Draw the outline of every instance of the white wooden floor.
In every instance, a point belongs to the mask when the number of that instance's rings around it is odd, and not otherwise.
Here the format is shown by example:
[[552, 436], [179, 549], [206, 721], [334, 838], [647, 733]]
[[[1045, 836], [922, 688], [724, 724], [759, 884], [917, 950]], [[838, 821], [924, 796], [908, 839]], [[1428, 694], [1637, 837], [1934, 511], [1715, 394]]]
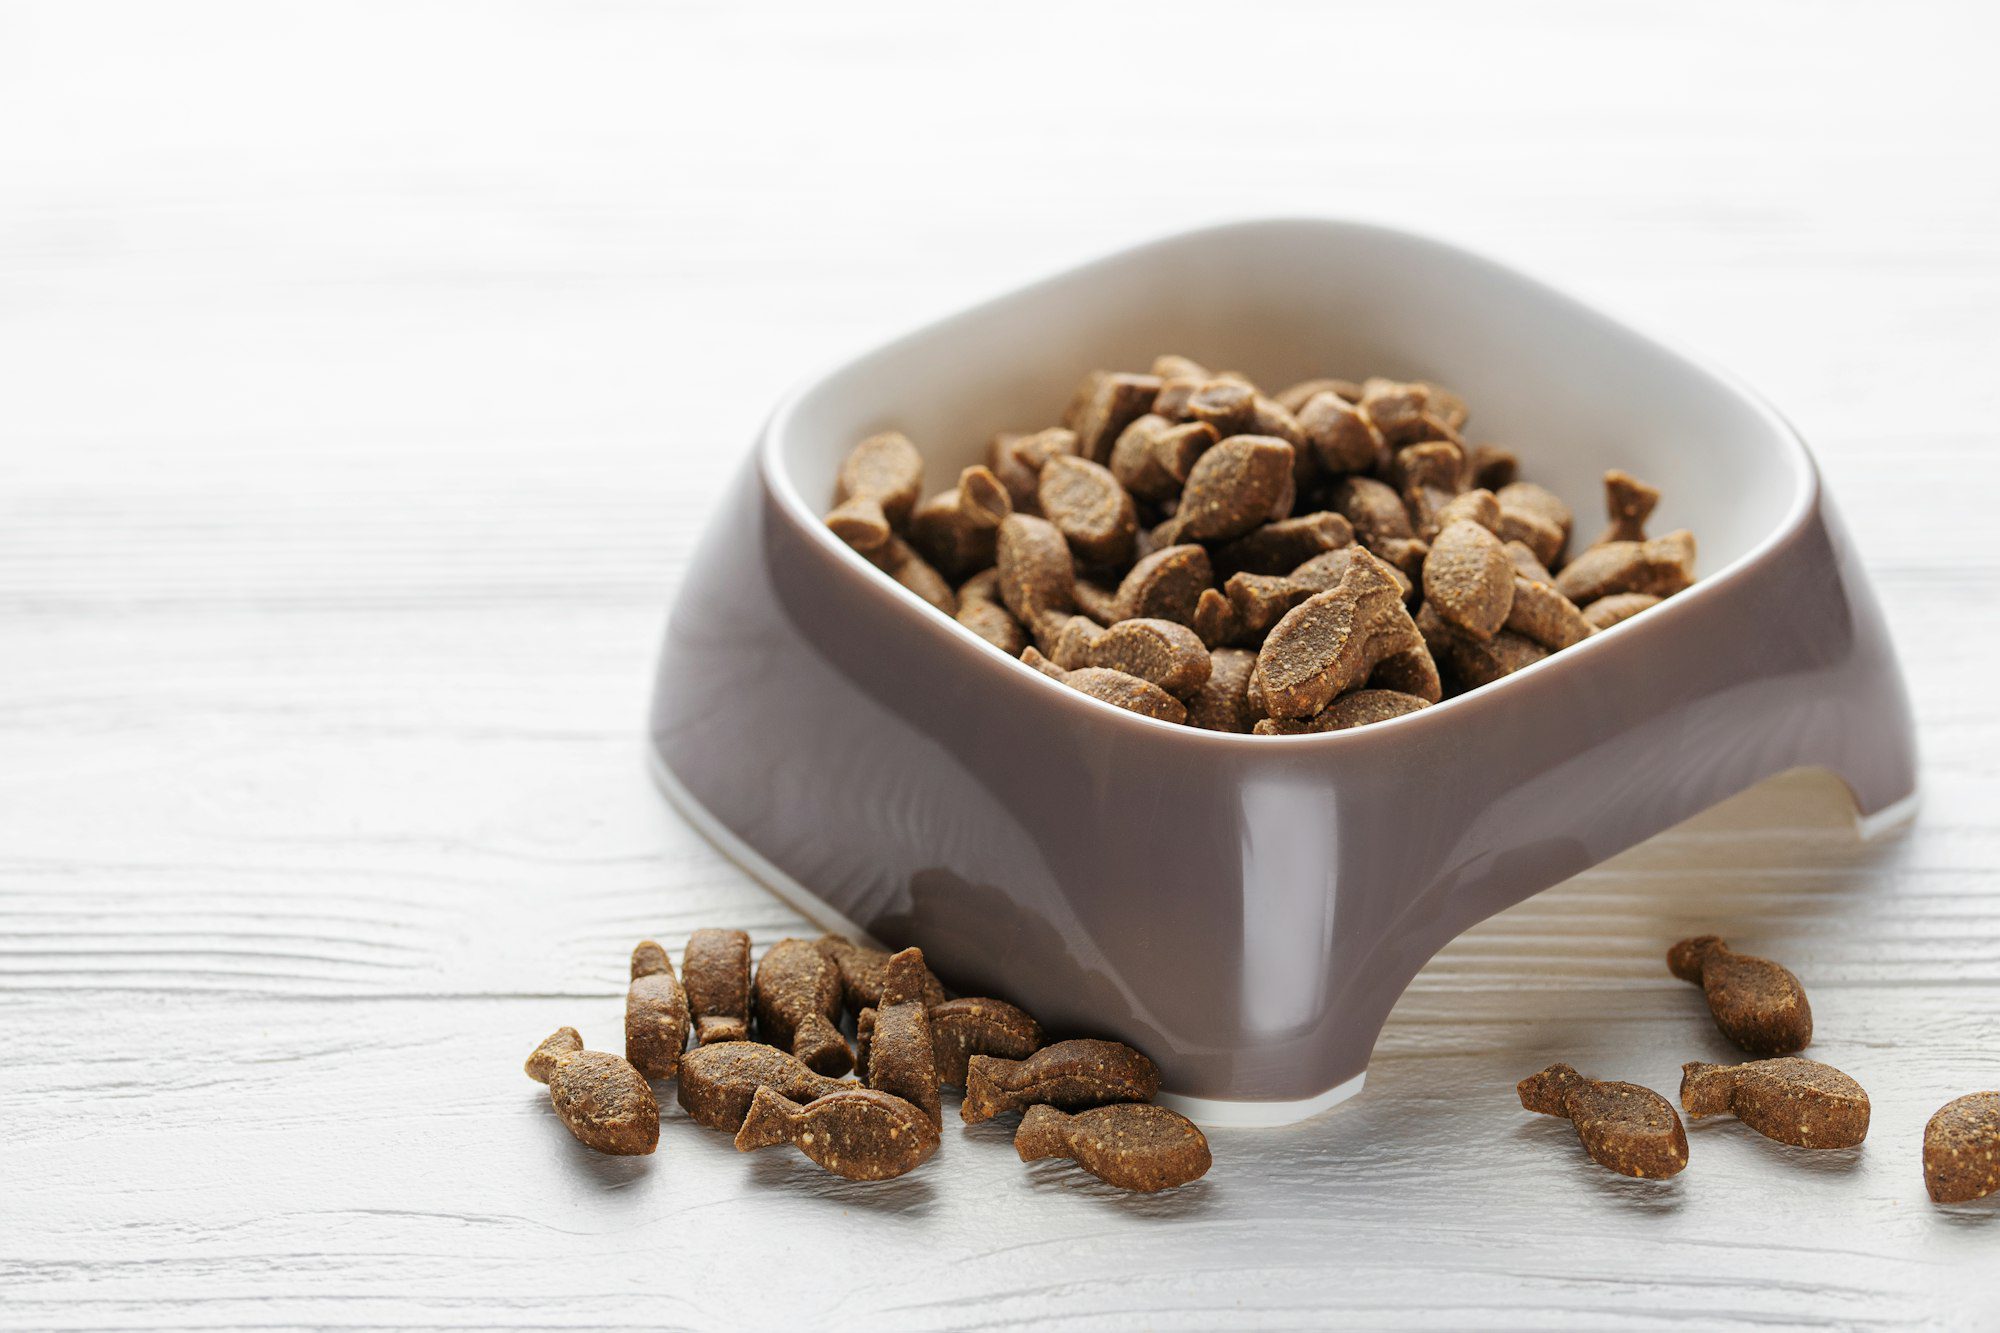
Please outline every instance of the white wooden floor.
[[[1918, 1175], [1921, 1124], [1950, 1095], [2000, 1085], [2000, 617], [1992, 489], [2000, 430], [2000, 107], [1990, 7], [1968, 4], [1187, 6], [976, 15], [971, 7], [152, 3], [0, 3], [0, 1326], [72, 1329], [487, 1326], [1268, 1327], [1996, 1326], [2000, 1321], [2000, 1206], [1931, 1207]], [[781, 387], [855, 343], [1132, 238], [1230, 214], [1343, 213], [1410, 222], [1498, 253], [1701, 348], [1768, 391], [1817, 446], [1900, 634], [1923, 728], [1928, 807], [1908, 837], [1861, 847], [1830, 781], [1784, 780], [1486, 924], [1435, 960], [1394, 1015], [1361, 1099], [1291, 1131], [1216, 1134], [1213, 1174], [1171, 1197], [1129, 1198], [1014, 1159], [1004, 1128], [950, 1129], [939, 1161], [897, 1184], [851, 1187], [779, 1152], [746, 1157], [674, 1116], [654, 1159], [596, 1159], [568, 1141], [519, 1062], [558, 1023], [613, 1042], [623, 957], [637, 937], [740, 924], [766, 945], [801, 924], [689, 832], [643, 778], [640, 734], [650, 659], [672, 586], [723, 477]], [[1786, 959], [1810, 985], [1825, 1058], [1870, 1088], [1875, 1128], [1863, 1150], [1803, 1156], [1725, 1122], [1694, 1128], [1692, 1168], [1669, 1184], [1622, 1181], [1586, 1163], [1565, 1126], [1521, 1114], [1511, 1084], [1554, 1058], [1672, 1091], [1680, 1060], [1728, 1055], [1660, 953], [1697, 928]]]

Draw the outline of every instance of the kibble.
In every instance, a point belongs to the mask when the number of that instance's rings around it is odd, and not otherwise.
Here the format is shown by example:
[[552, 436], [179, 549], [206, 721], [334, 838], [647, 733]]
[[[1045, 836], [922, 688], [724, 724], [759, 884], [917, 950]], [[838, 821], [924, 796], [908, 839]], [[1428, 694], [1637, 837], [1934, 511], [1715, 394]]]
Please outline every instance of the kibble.
[[836, 507], [827, 515], [827, 524], [857, 551], [873, 551], [889, 539], [894, 530], [902, 527], [916, 503], [922, 485], [923, 459], [915, 445], [901, 433], [889, 432], [869, 437], [856, 446], [842, 466], [837, 481]]
[[1128, 1103], [1098, 1107], [1071, 1114], [1042, 1103], [1028, 1108], [1015, 1135], [1015, 1147], [1023, 1163], [1052, 1158], [1071, 1159], [1096, 1178], [1123, 1189], [1150, 1193], [1187, 1184], [1205, 1174], [1212, 1163], [1207, 1139], [1196, 1126], [1178, 1113], [1155, 1105]]
[[1923, 1170], [1927, 1192], [1935, 1203], [1958, 1203], [1979, 1199], [2000, 1191], [2000, 1092], [1988, 1091], [1961, 1096], [1940, 1109], [1926, 1125], [1923, 1143]]
[[[843, 936], [827, 933], [814, 942], [814, 947], [833, 961], [839, 973], [847, 1013], [858, 1016], [863, 1010], [881, 1005], [890, 976], [892, 960], [897, 956], [892, 951], [857, 944]], [[945, 998], [944, 987], [923, 963], [920, 952], [916, 960], [925, 1003], [937, 1003]]]
[[691, 1024], [689, 1000], [664, 949], [649, 939], [636, 946], [631, 957], [625, 1020], [626, 1059], [648, 1078], [669, 1079], [675, 1077], [689, 1035]]
[[930, 987], [934, 985], [920, 949], [912, 947], [891, 956], [885, 969], [885, 982], [873, 1018], [863, 1071], [868, 1086], [910, 1102], [941, 1128], [939, 1082], [930, 1017]]
[[761, 1034], [772, 1044], [790, 1051], [816, 1072], [833, 1077], [846, 1074], [853, 1066], [852, 1051], [835, 1025], [841, 1014], [843, 994], [840, 971], [835, 963], [806, 940], [786, 938], [772, 947], [758, 966], [754, 982], [755, 1009]]
[[1769, 1139], [1803, 1148], [1837, 1149], [1857, 1146], [1864, 1140], [1869, 1126], [1870, 1104], [1865, 1090], [1848, 1075], [1828, 1065], [1798, 1057], [1783, 1057], [1728, 1066], [1691, 1062], [1684, 1065], [1679, 1101], [1691, 1120], [1729, 1113]]
[[830, 1092], [801, 1106], [768, 1086], [757, 1088], [734, 1145], [745, 1152], [791, 1142], [801, 1153], [831, 1173], [856, 1181], [879, 1181], [902, 1176], [933, 1156], [940, 1144], [940, 1132], [919, 1108], [900, 1098], [871, 1089], [852, 1087]]
[[968, 1062], [961, 1116], [966, 1123], [980, 1123], [1002, 1113], [1036, 1104], [1049, 1104], [1068, 1111], [1110, 1103], [1150, 1101], [1159, 1091], [1159, 1071], [1147, 1057], [1123, 1043], [1094, 1039], [1072, 1039], [1044, 1047], [1022, 1060], [973, 1054]]
[[855, 1084], [816, 1073], [791, 1053], [760, 1042], [736, 1040], [699, 1047], [683, 1055], [677, 1087], [677, 1100], [690, 1119], [701, 1126], [735, 1133], [747, 1115], [753, 1095], [759, 1087], [769, 1087], [788, 1098], [805, 1102]]
[[615, 1155], [646, 1155], [656, 1150], [659, 1136], [659, 1107], [645, 1076], [628, 1061], [611, 1053], [586, 1050], [576, 1028], [562, 1027], [545, 1040], [530, 1054], [524, 1068], [530, 1077], [548, 1086], [552, 1105], [562, 1123], [579, 1142], [599, 1152]]
[[975, 1055], [1024, 1060], [1042, 1046], [1043, 1030], [1032, 1016], [1008, 1002], [984, 997], [963, 997], [932, 1004], [929, 1015], [937, 1077], [940, 1085], [961, 1088], [965, 1085], [969, 1060]]
[[1702, 987], [1718, 1028], [1734, 1043], [1753, 1054], [1772, 1056], [1790, 1055], [1806, 1047], [1812, 1039], [1812, 1014], [1803, 986], [1792, 972], [1769, 959], [1733, 953], [1718, 936], [1689, 937], [1673, 945], [1666, 959], [1674, 976]]
[[1626, 1176], [1657, 1179], [1673, 1176], [1686, 1167], [1690, 1155], [1683, 1125], [1670, 1103], [1652, 1090], [1627, 1082], [1602, 1082], [1584, 1078], [1571, 1065], [1558, 1063], [1518, 1083], [1517, 1090], [1522, 1106], [1531, 1112], [1570, 1119], [1587, 1154], [1601, 1165]]
[[701, 1046], [749, 1039], [751, 988], [750, 938], [744, 931], [707, 928], [692, 933], [684, 954], [684, 987], [694, 1025], [695, 1040]]

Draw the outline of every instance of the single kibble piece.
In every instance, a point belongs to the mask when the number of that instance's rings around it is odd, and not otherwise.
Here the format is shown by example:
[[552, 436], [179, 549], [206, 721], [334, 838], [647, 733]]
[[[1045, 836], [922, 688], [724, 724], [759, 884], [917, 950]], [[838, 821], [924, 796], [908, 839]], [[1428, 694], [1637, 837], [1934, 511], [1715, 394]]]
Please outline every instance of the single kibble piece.
[[856, 1085], [816, 1073], [793, 1055], [761, 1042], [733, 1041], [700, 1047], [684, 1054], [676, 1093], [680, 1105], [692, 1120], [705, 1127], [734, 1133], [742, 1124], [758, 1087], [769, 1087], [791, 1100], [805, 1101]]
[[1924, 1136], [1923, 1165], [1926, 1187], [1934, 1203], [1954, 1203], [1972, 1201], [2000, 1191], [2000, 1092], [1988, 1091], [1961, 1096], [1940, 1109], [1927, 1124]]
[[1341, 474], [1361, 472], [1371, 467], [1386, 451], [1386, 445], [1376, 427], [1355, 404], [1333, 391], [1318, 393], [1296, 409], [1298, 425], [1321, 464], [1330, 472]]
[[810, 942], [799, 939], [786, 939], [773, 946], [757, 968], [754, 985], [756, 1011], [761, 1033], [773, 1045], [789, 1050], [816, 1072], [832, 1077], [847, 1073], [853, 1066], [852, 1052], [835, 1025], [842, 1011], [842, 983], [839, 968]]
[[1069, 671], [1052, 665], [1049, 673], [1069, 688], [1122, 709], [1159, 720], [1178, 724], [1186, 721], [1186, 707], [1181, 701], [1151, 682], [1116, 670], [1092, 667]]
[[1694, 582], [1695, 544], [1692, 534], [1684, 530], [1642, 542], [1614, 541], [1583, 551], [1556, 576], [1556, 589], [1581, 606], [1618, 593], [1645, 593], [1664, 598], [1683, 590]]
[[1488, 444], [1475, 446], [1469, 459], [1474, 486], [1497, 493], [1519, 479], [1519, 457], [1513, 450]]
[[1429, 398], [1427, 387], [1420, 383], [1403, 383], [1378, 377], [1371, 377], [1363, 382], [1361, 407], [1391, 446], [1415, 442], [1425, 437], [1423, 421]]
[[1200, 456], [1186, 482], [1179, 509], [1167, 525], [1175, 542], [1225, 541], [1245, 535], [1268, 520], [1292, 480], [1292, 448], [1281, 440], [1267, 436], [1238, 435], [1226, 438]]
[[1216, 378], [1196, 388], [1187, 398], [1184, 409], [1187, 418], [1210, 425], [1221, 438], [1253, 432], [1257, 424], [1256, 395], [1254, 387], [1240, 381], [1224, 378]]
[[789, 1142], [827, 1171], [855, 1181], [879, 1181], [901, 1176], [929, 1159], [940, 1145], [940, 1132], [919, 1108], [904, 1100], [875, 1090], [856, 1087], [831, 1092], [801, 1106], [766, 1086], [758, 1089], [734, 1142], [739, 1151], [750, 1151]]
[[1032, 630], [1043, 617], [1053, 613], [1066, 613], [1074, 606], [1074, 563], [1062, 533], [1048, 520], [1017, 513], [1004, 520], [999, 527], [996, 550], [998, 587], [1004, 604], [1019, 622]]
[[1202, 590], [1195, 607], [1191, 626], [1204, 645], [1212, 649], [1220, 648], [1239, 637], [1243, 632], [1243, 626], [1228, 597], [1213, 587]]
[[[857, 944], [842, 936], [827, 933], [814, 942], [814, 947], [833, 961], [839, 972], [844, 1000], [848, 1013], [857, 1015], [864, 1009], [881, 1005], [888, 980], [891, 960], [895, 955], [890, 951]], [[926, 1003], [937, 1003], [945, 998], [944, 987], [922, 962], [921, 952], [917, 956]]]
[[1570, 1065], [1558, 1063], [1516, 1085], [1522, 1106], [1529, 1111], [1570, 1119], [1585, 1150], [1598, 1163], [1621, 1174], [1642, 1178], [1665, 1178], [1675, 1175], [1688, 1164], [1688, 1143], [1680, 1119], [1667, 1099], [1642, 1086], [1623, 1082], [1601, 1082], [1583, 1078]]
[[692, 933], [684, 954], [685, 990], [694, 1025], [695, 1039], [699, 1045], [748, 1040], [751, 990], [750, 938], [744, 931], [707, 928]]
[[548, 1086], [553, 1107], [562, 1123], [579, 1142], [597, 1151], [615, 1155], [646, 1155], [656, 1150], [659, 1133], [659, 1112], [655, 1097], [643, 1074], [626, 1060], [610, 1053], [585, 1050], [576, 1028], [560, 1028], [536, 1048], [524, 1066], [529, 1076]]
[[904, 587], [947, 616], [955, 616], [957, 609], [956, 597], [949, 583], [902, 538], [892, 535], [880, 545], [863, 553], [866, 558]]
[[1211, 1165], [1211, 1153], [1205, 1136], [1190, 1120], [1162, 1106], [1128, 1103], [1098, 1107], [1070, 1115], [1045, 1103], [1028, 1107], [1014, 1138], [1022, 1162], [1053, 1158], [1071, 1159], [1098, 1178], [1122, 1189], [1151, 1192], [1177, 1187], [1202, 1177]]
[[1584, 618], [1596, 631], [1602, 631], [1660, 603], [1664, 599], [1652, 594], [1629, 593], [1612, 595], [1593, 600], [1581, 610]]
[[879, 1005], [875, 1011], [864, 1070], [867, 1085], [913, 1104], [936, 1126], [942, 1127], [939, 1086], [930, 1013], [929, 986], [935, 983], [924, 963], [921, 950], [913, 947], [891, 956]]
[[1240, 734], [1252, 731], [1261, 715], [1248, 704], [1247, 689], [1256, 661], [1256, 653], [1243, 649], [1218, 647], [1210, 651], [1211, 668], [1207, 681], [1187, 700], [1188, 724], [1207, 730]]
[[1148, 1102], [1158, 1093], [1160, 1080], [1156, 1065], [1141, 1053], [1121, 1043], [1095, 1039], [1074, 1039], [1049, 1045], [1020, 1060], [978, 1055], [969, 1058], [961, 1114], [966, 1123], [980, 1123], [1004, 1112], [1042, 1103], [1070, 1111], [1114, 1102]]
[[1122, 564], [1130, 559], [1138, 525], [1134, 502], [1109, 469], [1100, 464], [1076, 457], [1058, 456], [1050, 459], [1041, 471], [1037, 495], [1043, 515], [1059, 529], [1077, 560], [1099, 565]]
[[1513, 577], [1513, 597], [1504, 627], [1552, 651], [1573, 646], [1596, 631], [1577, 607], [1548, 583], [1517, 576]]
[[1675, 944], [1667, 954], [1669, 968], [1677, 978], [1701, 986], [1718, 1027], [1731, 1041], [1754, 1054], [1773, 1056], [1792, 1054], [1806, 1047], [1812, 1039], [1812, 1015], [1804, 988], [1792, 972], [1769, 959], [1733, 953], [1718, 936], [1691, 937]]
[[1213, 588], [1212, 562], [1205, 548], [1191, 543], [1167, 547], [1140, 558], [1122, 580], [1117, 591], [1116, 620], [1158, 618], [1191, 625], [1202, 591]]
[[1261, 735], [1302, 735], [1351, 729], [1405, 715], [1431, 706], [1427, 700], [1393, 690], [1363, 689], [1341, 697], [1312, 717], [1304, 719], [1261, 719], [1254, 724], [1253, 731]]
[[976, 465], [962, 470], [957, 486], [920, 503], [911, 514], [910, 542], [931, 565], [956, 579], [993, 564], [999, 524], [1013, 511], [1010, 494], [991, 469]]
[[[1497, 501], [1491, 492], [1483, 489], [1473, 489], [1455, 495], [1438, 509], [1433, 518], [1440, 532], [1456, 521], [1469, 521], [1497, 535], [1500, 523], [1500, 512]], [[1512, 551], [1508, 551], [1510, 561], [1516, 559]]]
[[1495, 496], [1501, 511], [1500, 537], [1504, 540], [1520, 540], [1530, 548], [1544, 565], [1557, 565], [1569, 539], [1573, 523], [1572, 513], [1566, 503], [1552, 492], [1534, 483], [1515, 482], [1497, 489]]
[[1729, 1112], [1767, 1138], [1798, 1147], [1836, 1149], [1857, 1146], [1867, 1136], [1871, 1107], [1866, 1092], [1852, 1078], [1833, 1067], [1799, 1057], [1783, 1057], [1728, 1066], [1692, 1062], [1684, 1064], [1680, 1098], [1682, 1108], [1694, 1120]]
[[1251, 686], [1252, 699], [1261, 699], [1267, 715], [1276, 718], [1309, 718], [1340, 695], [1359, 688], [1379, 673], [1377, 684], [1435, 702], [1443, 696], [1430, 653], [1402, 601], [1400, 589], [1380, 566], [1370, 561], [1351, 564], [1335, 588], [1312, 596], [1286, 614], [1271, 632], [1260, 651]]
[[1230, 610], [1228, 622], [1238, 633], [1259, 640], [1293, 608], [1323, 589], [1288, 576], [1241, 573], [1230, 576], [1223, 588]]
[[850, 454], [839, 472], [836, 507], [827, 514], [827, 525], [848, 544], [863, 552], [875, 550], [906, 522], [922, 489], [923, 457], [907, 437], [894, 431], [865, 438]]
[[1531, 581], [1553, 584], [1554, 576], [1526, 545], [1516, 540], [1504, 542], [1504, 546], [1518, 575]]
[[1392, 487], [1372, 477], [1350, 476], [1340, 480], [1331, 493], [1334, 508], [1349, 520], [1359, 542], [1380, 554], [1389, 543], [1411, 539], [1415, 534], [1405, 502]]
[[1514, 601], [1516, 574], [1501, 541], [1492, 531], [1470, 520], [1459, 520], [1440, 530], [1423, 565], [1423, 584], [1426, 606], [1433, 606], [1447, 622], [1477, 639], [1488, 640], [1506, 624]]
[[[1148, 681], [1171, 694], [1185, 699], [1207, 681], [1211, 668], [1209, 651], [1195, 631], [1169, 620], [1144, 618], [1122, 621], [1097, 634], [1082, 651], [1081, 666], [1106, 668]], [[1059, 653], [1056, 660], [1067, 666]]]
[[1613, 541], [1643, 542], [1646, 538], [1645, 525], [1660, 498], [1660, 491], [1619, 469], [1605, 472], [1606, 507], [1611, 526], [1592, 546], [1600, 546]]
[[625, 1015], [626, 1059], [649, 1078], [675, 1078], [691, 1027], [689, 1000], [664, 949], [649, 939], [636, 946], [630, 960], [630, 978]]
[[937, 1080], [943, 1086], [964, 1087], [970, 1057], [977, 1055], [1023, 1060], [1042, 1046], [1043, 1031], [1035, 1019], [1017, 1006], [988, 997], [962, 997], [931, 1005], [929, 1015]]

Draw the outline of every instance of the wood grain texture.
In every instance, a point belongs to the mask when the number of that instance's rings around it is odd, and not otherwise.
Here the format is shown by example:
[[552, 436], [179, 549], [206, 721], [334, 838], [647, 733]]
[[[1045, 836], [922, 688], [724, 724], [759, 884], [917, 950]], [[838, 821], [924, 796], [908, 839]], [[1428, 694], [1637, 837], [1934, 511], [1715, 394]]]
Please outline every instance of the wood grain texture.
[[[104, 3], [0, 3], [0, 1294], [5, 1328], [764, 1327], [872, 1320], [877, 1327], [1990, 1327], [2000, 1304], [2000, 1208], [1929, 1206], [1916, 1158], [1923, 1119], [1956, 1093], [2000, 1085], [2000, 719], [1989, 677], [2000, 638], [2000, 565], [1984, 490], [2000, 440], [2000, 87], [1985, 67], [2000, 24], [1979, 4], [1373, 5], [1074, 7], [999, 22], [957, 6]], [[1440, 954], [1395, 1011], [1359, 1100], [1291, 1130], [1216, 1134], [1214, 1172], [1166, 1198], [1125, 1198], [1059, 1163], [1019, 1164], [1002, 1125], [948, 1128], [939, 1161], [899, 1183], [855, 1187], [780, 1151], [745, 1157], [671, 1113], [655, 1159], [599, 1160], [567, 1139], [519, 1062], [558, 1023], [614, 1042], [625, 953], [637, 937], [741, 924], [762, 948], [804, 925], [703, 844], [644, 781], [639, 726], [662, 612], [702, 522], [761, 415], [782, 387], [854, 345], [1131, 238], [1223, 216], [1287, 212], [1382, 216], [1487, 248], [1697, 346], [1768, 392], [1812, 440], [1900, 635], [1923, 732], [1927, 810], [1908, 836], [1862, 847], [1830, 779], [1788, 776], [1483, 925]], [[1587, 1164], [1566, 1126], [1519, 1112], [1512, 1082], [1554, 1059], [1672, 1090], [1680, 1061], [1729, 1055], [1661, 952], [1697, 928], [1782, 957], [1810, 984], [1823, 1057], [1870, 1088], [1875, 1128], [1862, 1150], [1802, 1157], [1727, 1121], [1692, 1127], [1693, 1167], [1671, 1184], [1623, 1181]]]

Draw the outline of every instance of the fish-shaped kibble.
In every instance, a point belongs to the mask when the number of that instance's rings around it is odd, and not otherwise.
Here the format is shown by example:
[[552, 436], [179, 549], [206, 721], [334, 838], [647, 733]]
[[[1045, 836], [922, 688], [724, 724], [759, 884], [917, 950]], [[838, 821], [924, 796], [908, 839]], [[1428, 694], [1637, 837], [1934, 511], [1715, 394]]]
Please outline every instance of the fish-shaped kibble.
[[825, 1170], [855, 1181], [878, 1181], [904, 1175], [934, 1154], [940, 1144], [940, 1131], [916, 1105], [873, 1089], [850, 1087], [827, 1094], [801, 1106], [768, 1087], [758, 1088], [735, 1142], [738, 1151], [751, 1151], [788, 1141]]
[[932, 1005], [929, 1012], [938, 1081], [945, 1086], [964, 1087], [969, 1059], [976, 1054], [1011, 1059], [1024, 1059], [1041, 1047], [1044, 1033], [1036, 1020], [1022, 1009], [997, 999], [967, 996]]
[[524, 1066], [530, 1077], [548, 1086], [553, 1107], [562, 1122], [576, 1139], [596, 1151], [616, 1155], [646, 1155], [656, 1150], [659, 1134], [659, 1114], [656, 1099], [644, 1076], [626, 1060], [611, 1053], [585, 1050], [579, 1032], [571, 1027], [560, 1028], [536, 1048]]
[[757, 968], [754, 985], [756, 1014], [762, 1036], [768, 1043], [790, 1051], [815, 1071], [832, 1077], [847, 1073], [853, 1066], [853, 1053], [835, 1025], [841, 1014], [842, 988], [838, 966], [806, 940], [786, 939], [773, 946]]
[[1570, 1119], [1586, 1152], [1598, 1163], [1621, 1174], [1643, 1178], [1665, 1178], [1679, 1173], [1688, 1163], [1688, 1145], [1683, 1127], [1671, 1104], [1658, 1094], [1637, 1084], [1588, 1080], [1568, 1065], [1558, 1063], [1516, 1085], [1522, 1106], [1529, 1111]]
[[1097, 1107], [1071, 1114], [1047, 1105], [1029, 1106], [1015, 1135], [1015, 1145], [1022, 1162], [1054, 1157], [1072, 1159], [1097, 1178], [1127, 1190], [1153, 1192], [1189, 1183], [1205, 1174], [1211, 1164], [1210, 1148], [1202, 1132], [1184, 1117], [1164, 1107], [1134, 1102]]
[[913, 947], [893, 955], [885, 968], [885, 978], [871, 1028], [863, 1073], [868, 1086], [915, 1104], [936, 1125], [941, 1127], [940, 1097], [925, 984], [930, 978], [921, 950]]
[[1796, 975], [1771, 960], [1733, 953], [1718, 936], [1700, 936], [1679, 941], [1668, 951], [1667, 962], [1675, 977], [1701, 986], [1718, 1027], [1733, 1043], [1754, 1054], [1769, 1056], [1790, 1055], [1808, 1046], [1812, 1036], [1812, 1016], [1806, 994]]
[[817, 1074], [791, 1054], [760, 1042], [734, 1041], [699, 1047], [682, 1056], [677, 1093], [678, 1102], [696, 1124], [733, 1133], [741, 1127], [757, 1088], [768, 1086], [789, 1099], [804, 1101], [856, 1085]]
[[[844, 999], [848, 1012], [857, 1016], [863, 1008], [880, 1007], [892, 952], [853, 943], [844, 936], [827, 934], [814, 941], [814, 947], [834, 962], [839, 971]], [[937, 1003], [945, 998], [944, 988], [926, 968], [922, 975], [926, 1003]]]
[[1923, 1169], [1927, 1191], [1935, 1203], [1969, 1202], [2000, 1191], [2000, 1092], [1988, 1091], [1964, 1095], [1945, 1105], [1927, 1123], [1923, 1143]]
[[1691, 1062], [1684, 1065], [1679, 1101], [1691, 1120], [1730, 1112], [1761, 1134], [1776, 1141], [1803, 1148], [1845, 1148], [1859, 1145], [1867, 1134], [1871, 1107], [1865, 1090], [1849, 1076], [1830, 1066], [1798, 1057], [1783, 1057], [1728, 1066]]
[[719, 1042], [748, 1040], [751, 997], [750, 936], [741, 930], [705, 928], [692, 933], [683, 956], [684, 987], [692, 1014], [697, 1043], [704, 1046]]
[[690, 1029], [689, 1001], [664, 950], [655, 941], [647, 940], [635, 947], [632, 955], [625, 1017], [626, 1059], [648, 1078], [670, 1079], [675, 1077]]
[[969, 1058], [961, 1116], [966, 1123], [980, 1123], [999, 1114], [1037, 1104], [1049, 1104], [1068, 1111], [1111, 1103], [1150, 1101], [1160, 1089], [1159, 1069], [1145, 1055], [1122, 1043], [1095, 1039], [1074, 1039], [1047, 1046], [1020, 1060], [978, 1055]]

